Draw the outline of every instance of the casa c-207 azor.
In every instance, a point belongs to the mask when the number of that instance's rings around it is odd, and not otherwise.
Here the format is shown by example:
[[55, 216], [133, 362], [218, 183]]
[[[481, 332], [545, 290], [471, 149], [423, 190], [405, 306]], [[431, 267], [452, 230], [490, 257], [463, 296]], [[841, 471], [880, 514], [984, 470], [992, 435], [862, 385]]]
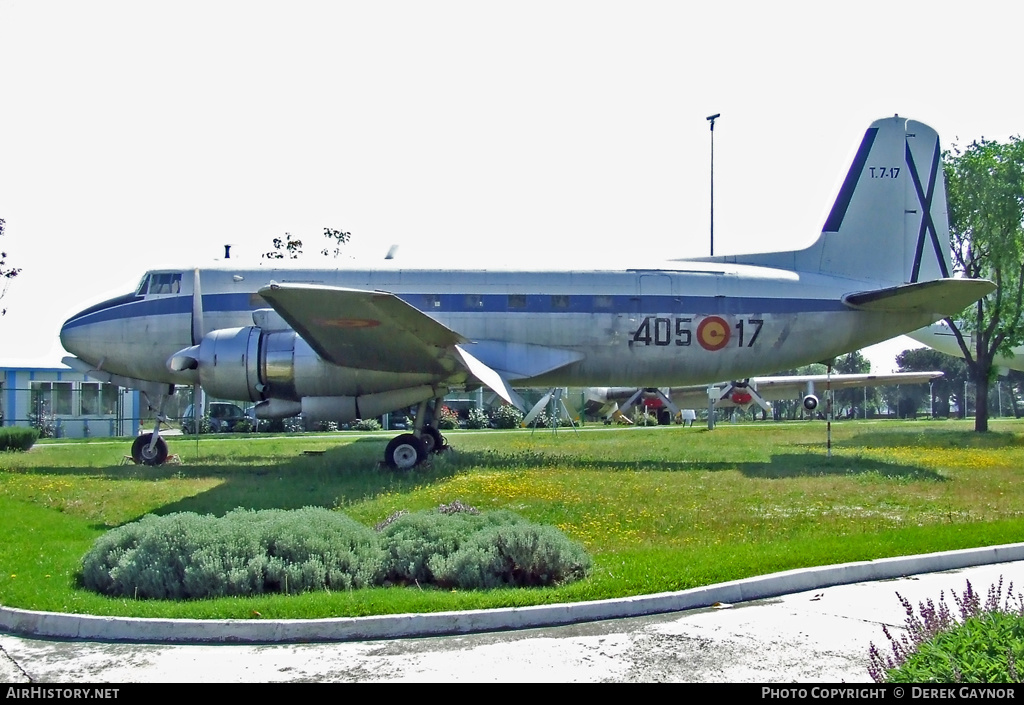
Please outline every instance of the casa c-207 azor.
[[660, 268], [529, 270], [407, 268], [396, 260], [327, 268], [229, 267], [230, 259], [212, 268], [150, 270], [134, 292], [83, 310], [65, 321], [60, 336], [72, 366], [102, 380], [141, 390], [157, 413], [155, 428], [134, 440], [135, 461], [160, 465], [168, 455], [161, 431], [163, 402], [176, 385], [200, 385], [213, 397], [254, 402], [258, 418], [304, 417], [345, 422], [416, 406], [414, 429], [389, 441], [384, 460], [394, 468], [412, 468], [443, 444], [432, 413], [449, 391], [485, 385], [511, 404], [517, 400], [513, 387], [669, 387], [744, 378], [820, 361], [906, 333], [958, 312], [995, 288], [990, 281], [951, 277], [947, 215], [938, 134], [927, 125], [896, 116], [879, 120], [868, 127], [817, 241], [802, 250], [666, 261]]

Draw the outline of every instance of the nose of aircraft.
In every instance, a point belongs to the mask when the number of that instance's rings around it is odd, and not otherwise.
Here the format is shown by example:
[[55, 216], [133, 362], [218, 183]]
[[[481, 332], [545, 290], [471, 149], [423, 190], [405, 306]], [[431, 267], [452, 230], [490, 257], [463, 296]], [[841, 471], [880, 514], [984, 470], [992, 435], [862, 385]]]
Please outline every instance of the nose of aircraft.
[[103, 343], [102, 334], [95, 325], [112, 319], [114, 308], [135, 299], [133, 293], [102, 302], [81, 311], [67, 319], [62, 326], [59, 335], [61, 343], [65, 350], [84, 360], [93, 363], [97, 361], [92, 359], [98, 343]]

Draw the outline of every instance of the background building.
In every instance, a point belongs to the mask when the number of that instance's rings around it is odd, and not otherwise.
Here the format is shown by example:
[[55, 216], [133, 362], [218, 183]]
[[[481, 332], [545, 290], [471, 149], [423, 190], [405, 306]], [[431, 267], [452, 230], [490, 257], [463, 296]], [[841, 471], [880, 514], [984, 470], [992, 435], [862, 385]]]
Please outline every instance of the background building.
[[40, 428], [42, 436], [79, 438], [86, 437], [133, 436], [138, 433], [142, 409], [138, 392], [91, 380], [85, 375], [62, 365], [51, 367], [7, 367], [0, 365], [0, 424], [7, 426], [35, 426]]

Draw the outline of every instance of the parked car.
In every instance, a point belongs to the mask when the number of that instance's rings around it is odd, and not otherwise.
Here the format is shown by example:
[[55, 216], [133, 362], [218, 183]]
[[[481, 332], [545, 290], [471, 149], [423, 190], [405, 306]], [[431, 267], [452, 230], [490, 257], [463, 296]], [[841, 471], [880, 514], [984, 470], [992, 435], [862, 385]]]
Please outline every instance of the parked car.
[[[210, 420], [211, 432], [215, 433], [232, 432], [241, 421], [248, 419], [252, 422], [252, 417], [247, 415], [239, 405], [228, 402], [215, 402], [207, 403], [207, 415]], [[188, 405], [181, 420], [182, 432], [191, 434], [196, 432], [193, 405]]]

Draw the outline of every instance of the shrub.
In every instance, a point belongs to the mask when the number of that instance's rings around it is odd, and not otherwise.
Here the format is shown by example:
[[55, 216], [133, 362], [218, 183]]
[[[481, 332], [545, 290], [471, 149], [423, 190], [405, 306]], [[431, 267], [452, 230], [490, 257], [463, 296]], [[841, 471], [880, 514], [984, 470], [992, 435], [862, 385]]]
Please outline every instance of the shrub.
[[83, 559], [82, 580], [85, 587], [105, 594], [138, 598], [187, 599], [280, 592], [291, 593], [323, 589], [347, 589], [372, 585], [379, 581], [382, 559], [376, 533], [342, 514], [321, 508], [309, 507], [299, 510], [234, 510], [221, 518], [184, 513], [147, 517], [113, 530], [99, 538]]
[[1024, 663], [1024, 595], [1014, 595], [1011, 583], [1004, 600], [1002, 593], [1002, 577], [999, 583], [990, 587], [984, 603], [968, 581], [962, 597], [952, 592], [958, 615], [949, 608], [942, 592], [937, 605], [931, 600], [918, 605], [919, 615], [915, 613], [909, 601], [896, 593], [906, 612], [906, 633], [897, 641], [884, 625], [883, 632], [890, 644], [893, 656], [885, 656], [872, 642], [869, 652], [869, 674], [878, 683], [1020, 682], [1021, 676], [1017, 664]]
[[238, 433], [252, 433], [255, 429], [255, 423], [250, 418], [245, 418], [238, 421], [233, 428], [233, 432]]
[[456, 501], [434, 510], [393, 514], [374, 531], [337, 512], [311, 507], [298, 510], [234, 510], [221, 518], [185, 513], [146, 517], [113, 530], [99, 538], [83, 559], [81, 577], [84, 587], [111, 596], [166, 599], [189, 599], [366, 587], [390, 581], [472, 589], [505, 586], [548, 585], [584, 577], [591, 563], [583, 548], [552, 527], [535, 524], [509, 511], [482, 512]]
[[521, 521], [508, 524], [485, 527], [472, 535], [451, 555], [435, 555], [429, 562], [429, 566], [440, 586], [465, 589], [485, 589], [503, 587], [522, 587], [554, 585], [581, 579], [589, 572], [591, 561], [582, 546], [570, 540], [558, 528]]
[[384, 573], [387, 580], [403, 583], [434, 583], [440, 586], [470, 589], [551, 585], [583, 578], [590, 569], [590, 559], [582, 547], [569, 539], [558, 529], [533, 523], [511, 512], [501, 511], [482, 513], [457, 501], [434, 510], [400, 515], [386, 524], [382, 532], [382, 542], [385, 548]]
[[435, 422], [438, 429], [443, 430], [450, 430], [459, 428], [459, 419], [458, 414], [447, 406], [443, 406], [440, 411], [436, 416]]
[[467, 428], [472, 429], [482, 429], [487, 427], [489, 421], [486, 413], [481, 409], [473, 407], [469, 410], [467, 420]]
[[374, 417], [369, 419], [357, 419], [350, 427], [351, 429], [359, 431], [376, 431], [381, 430], [381, 425]]
[[643, 427], [652, 426], [658, 426], [657, 415], [647, 413], [646, 409], [640, 409], [638, 406], [633, 413], [633, 422], [635, 426]]
[[31, 448], [39, 437], [39, 431], [37, 428], [15, 427], [0, 427], [0, 451], [26, 451]]
[[521, 424], [523, 417], [522, 413], [512, 405], [504, 404], [493, 412], [492, 418], [496, 427], [500, 429], [507, 429], [516, 428]]
[[385, 552], [383, 571], [386, 580], [401, 583], [429, 583], [434, 581], [434, 574], [427, 563], [435, 556], [446, 556], [455, 552], [472, 533], [479, 530], [488, 521], [500, 521], [501, 517], [493, 516], [489, 518], [468, 512], [442, 513], [436, 509], [403, 514], [385, 526], [381, 533], [381, 542]]
[[336, 421], [321, 420], [316, 422], [315, 426], [315, 430], [319, 432], [337, 432], [339, 427]]
[[306, 430], [304, 421], [300, 415], [295, 417], [290, 417], [282, 420], [282, 422], [285, 432], [292, 433], [303, 432]]
[[28, 418], [30, 425], [38, 431], [38, 438], [55, 438], [57, 435], [57, 421], [55, 416], [44, 409], [41, 413], [29, 413]]

